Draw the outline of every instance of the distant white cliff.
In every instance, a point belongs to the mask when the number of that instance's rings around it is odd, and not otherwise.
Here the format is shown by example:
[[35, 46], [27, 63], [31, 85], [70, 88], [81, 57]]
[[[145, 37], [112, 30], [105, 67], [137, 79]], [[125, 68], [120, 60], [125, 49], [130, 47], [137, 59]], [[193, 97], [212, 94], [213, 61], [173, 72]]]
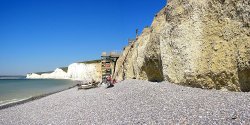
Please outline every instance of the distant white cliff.
[[42, 76], [36, 73], [30, 73], [28, 74], [27, 74], [26, 78], [29, 79], [40, 79], [41, 77]]
[[26, 78], [31, 79], [69, 79], [68, 74], [67, 76], [67, 71], [62, 70], [64, 69], [58, 68], [57, 69], [50, 73], [33, 73], [27, 74]]
[[71, 64], [66, 68], [58, 68], [52, 72], [42, 73], [31, 73], [27, 74], [26, 78], [29, 79], [65, 79], [78, 80], [86, 82], [97, 81], [101, 81], [101, 66], [100, 61], [88, 61], [90, 62], [75, 63]]

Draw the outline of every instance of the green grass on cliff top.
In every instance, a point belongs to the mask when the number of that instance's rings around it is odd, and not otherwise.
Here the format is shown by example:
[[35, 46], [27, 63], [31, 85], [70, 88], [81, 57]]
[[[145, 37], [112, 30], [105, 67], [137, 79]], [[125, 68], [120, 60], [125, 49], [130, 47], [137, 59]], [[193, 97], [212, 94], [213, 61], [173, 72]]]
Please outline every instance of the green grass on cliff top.
[[41, 75], [44, 74], [48, 73], [52, 73], [54, 71], [50, 71], [46, 72], [36, 72], [35, 74]]
[[92, 60], [88, 61], [78, 62], [79, 63], [91, 64], [92, 63], [100, 63], [102, 61], [100, 60]]
[[68, 67], [62, 67], [58, 69], [62, 69], [65, 73], [66, 72], [68, 71]]

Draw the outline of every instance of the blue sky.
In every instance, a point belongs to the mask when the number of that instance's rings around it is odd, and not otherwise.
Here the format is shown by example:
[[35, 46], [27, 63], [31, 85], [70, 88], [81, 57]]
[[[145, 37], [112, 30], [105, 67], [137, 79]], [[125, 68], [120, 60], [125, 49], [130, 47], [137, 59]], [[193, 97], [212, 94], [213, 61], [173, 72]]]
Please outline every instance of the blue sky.
[[48, 71], [54, 70], [55, 68], [67, 66], [72, 63], [86, 60], [99, 59], [102, 51], [122, 50], [123, 47], [127, 45], [127, 39], [135, 37], [135, 29], [137, 28], [141, 31], [145, 26], [150, 25], [156, 13], [166, 5], [166, 0], [0, 0], [0, 75], [24, 75], [29, 72]]

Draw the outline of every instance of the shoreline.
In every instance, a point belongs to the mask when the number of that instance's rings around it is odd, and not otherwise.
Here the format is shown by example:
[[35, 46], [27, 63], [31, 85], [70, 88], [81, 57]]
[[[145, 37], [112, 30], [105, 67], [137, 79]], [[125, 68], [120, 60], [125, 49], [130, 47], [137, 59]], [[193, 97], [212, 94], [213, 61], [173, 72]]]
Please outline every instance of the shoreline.
[[12, 107], [19, 105], [20, 105], [33, 101], [38, 100], [45, 97], [58, 93], [71, 89], [76, 87], [78, 85], [73, 85], [75, 86], [70, 87], [60, 90], [53, 92], [42, 94], [37, 96], [33, 96], [25, 99], [23, 99], [19, 101], [12, 102], [5, 104], [0, 105], [0, 110], [1, 110]]

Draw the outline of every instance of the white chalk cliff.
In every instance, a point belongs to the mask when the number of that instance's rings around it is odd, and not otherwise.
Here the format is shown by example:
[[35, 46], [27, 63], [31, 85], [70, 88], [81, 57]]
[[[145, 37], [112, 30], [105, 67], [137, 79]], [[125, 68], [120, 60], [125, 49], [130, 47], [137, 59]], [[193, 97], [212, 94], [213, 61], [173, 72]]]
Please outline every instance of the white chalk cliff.
[[27, 74], [27, 79], [65, 79], [78, 80], [86, 82], [90, 82], [94, 80], [95, 81], [101, 81], [101, 66], [99, 62], [95, 62], [91, 63], [74, 63], [69, 65], [68, 68], [63, 68], [65, 69], [59, 68], [50, 73], [31, 73]]
[[33, 73], [27, 74], [27, 77], [25, 78], [32, 79], [69, 79], [68, 75], [66, 74], [68, 73], [63, 70], [59, 68], [57, 68], [57, 69], [50, 73]]
[[88, 82], [89, 81], [95, 80], [96, 81], [100, 81], [100, 73], [98, 73], [98, 64], [92, 64], [78, 63], [74, 63], [70, 65], [69, 64], [67, 75], [70, 79], [75, 80], [83, 80]]
[[26, 78], [29, 79], [40, 79], [41, 77], [42, 76], [36, 73], [30, 73], [28, 74], [27, 74]]

